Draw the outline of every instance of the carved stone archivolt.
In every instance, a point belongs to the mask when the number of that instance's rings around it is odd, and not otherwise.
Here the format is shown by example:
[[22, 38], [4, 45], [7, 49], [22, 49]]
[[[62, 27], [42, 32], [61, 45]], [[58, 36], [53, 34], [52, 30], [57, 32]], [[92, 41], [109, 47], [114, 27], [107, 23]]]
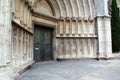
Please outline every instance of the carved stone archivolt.
[[[88, 17], [93, 18], [95, 17], [95, 9], [94, 0], [35, 0], [33, 1], [32, 1], [34, 9], [37, 9], [35, 8], [39, 3], [43, 3], [41, 2], [46, 1], [50, 6], [53, 11], [53, 12], [57, 18], [64, 17], [72, 17], [70, 18], [74, 17], [78, 18], [79, 17], [83, 17], [84, 18], [85, 17], [90, 18]], [[38, 7], [41, 6], [40, 4]]]

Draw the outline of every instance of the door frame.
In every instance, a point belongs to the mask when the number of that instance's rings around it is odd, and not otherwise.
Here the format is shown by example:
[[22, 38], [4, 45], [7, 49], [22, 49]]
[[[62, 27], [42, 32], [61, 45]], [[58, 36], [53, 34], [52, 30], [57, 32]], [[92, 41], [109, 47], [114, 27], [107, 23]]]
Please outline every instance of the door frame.
[[[33, 30], [34, 30], [34, 26], [36, 25], [43, 26], [48, 28], [52, 28], [53, 29], [52, 34], [53, 34], [52, 37], [53, 35], [52, 42], [52, 50], [53, 54], [52, 52], [53, 60], [57, 60], [56, 57], [57, 59], [56, 46], [56, 31], [58, 20], [57, 18], [52, 17], [44, 15], [42, 15], [42, 16], [37, 14], [33, 14], [32, 18], [32, 22]], [[34, 36], [33, 37], [33, 42], [34, 40]], [[34, 35], [34, 31], [33, 32]], [[34, 45], [34, 44], [33, 43], [33, 45]], [[34, 47], [33, 48], [34, 50]]]

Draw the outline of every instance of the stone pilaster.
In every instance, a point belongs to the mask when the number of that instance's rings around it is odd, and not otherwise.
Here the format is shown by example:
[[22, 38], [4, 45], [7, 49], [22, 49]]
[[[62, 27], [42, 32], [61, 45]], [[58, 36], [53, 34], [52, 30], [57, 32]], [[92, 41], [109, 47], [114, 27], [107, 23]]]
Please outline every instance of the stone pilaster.
[[98, 33], [98, 58], [111, 58], [112, 56], [112, 51], [111, 38], [111, 30], [110, 21], [110, 17], [102, 16], [98, 16], [96, 19], [96, 25]]
[[[96, 14], [97, 18], [96, 16], [96, 24], [98, 35], [98, 57], [101, 58], [108, 58], [112, 57], [112, 52], [111, 37], [111, 28], [110, 17], [108, 13], [108, 0], [94, 0], [95, 4]], [[100, 3], [102, 4], [99, 4]]]
[[11, 23], [11, 11], [10, 11], [11, 9], [10, 4], [11, 6], [10, 2], [11, 4], [11, 0], [1, 0], [2, 4], [1, 2], [0, 18], [0, 80], [12, 80], [13, 76], [13, 70], [11, 66], [11, 56], [12, 52], [11, 41], [11, 30], [12, 32], [11, 28], [12, 30]]
[[112, 52], [112, 44], [111, 31], [111, 22], [110, 21], [111, 17], [109, 16], [104, 18], [105, 22], [105, 35], [106, 49], [106, 54], [107, 58], [112, 58], [113, 57]]
[[104, 29], [105, 25], [104, 27], [103, 24], [102, 17], [97, 17], [96, 20], [96, 25], [98, 33], [98, 57], [100, 58], [104, 58], [105, 56], [105, 48], [106, 50], [105, 45], [105, 37], [104, 33], [105, 35]]

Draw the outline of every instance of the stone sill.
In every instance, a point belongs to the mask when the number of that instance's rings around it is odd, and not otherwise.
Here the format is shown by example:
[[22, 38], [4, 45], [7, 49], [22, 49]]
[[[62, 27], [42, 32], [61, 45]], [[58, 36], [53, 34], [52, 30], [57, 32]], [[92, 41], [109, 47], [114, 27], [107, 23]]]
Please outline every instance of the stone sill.
[[32, 34], [33, 34], [33, 31], [32, 30], [28, 30], [28, 28], [27, 27], [23, 27], [25, 26], [19, 23], [21, 22], [19, 21], [14, 18], [12, 21], [13, 21], [13, 23], [17, 24], [17, 25], [26, 31]]
[[79, 34], [75, 34], [67, 35], [68, 34], [64, 35], [60, 34], [62, 35], [57, 35], [56, 38], [97, 38], [97, 35], [93, 35], [89, 34], [85, 35], [87, 34], [81, 34], [83, 35]]

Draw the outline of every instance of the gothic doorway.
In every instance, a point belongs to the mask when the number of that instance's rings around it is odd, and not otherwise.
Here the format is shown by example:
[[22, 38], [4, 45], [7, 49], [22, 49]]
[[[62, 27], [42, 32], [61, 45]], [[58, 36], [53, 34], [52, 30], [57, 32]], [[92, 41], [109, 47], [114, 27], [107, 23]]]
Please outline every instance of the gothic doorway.
[[51, 60], [53, 59], [53, 54], [52, 47], [53, 33], [52, 35], [53, 31], [53, 28], [49, 28], [44, 26], [35, 25], [34, 28], [34, 60], [38, 61], [38, 60], [42, 61]]

